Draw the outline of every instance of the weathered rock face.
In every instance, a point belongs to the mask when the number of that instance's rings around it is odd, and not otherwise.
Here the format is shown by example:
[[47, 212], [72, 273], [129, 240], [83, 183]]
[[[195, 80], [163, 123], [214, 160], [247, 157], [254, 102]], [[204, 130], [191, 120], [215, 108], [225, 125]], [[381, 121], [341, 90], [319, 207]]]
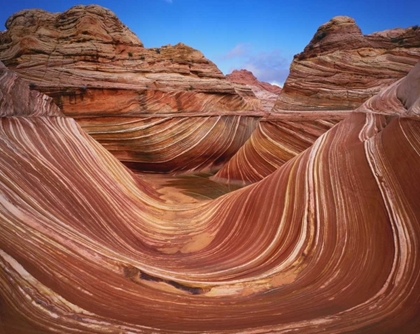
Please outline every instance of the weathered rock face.
[[[0, 33], [0, 58], [8, 68], [15, 70], [33, 89], [51, 96], [65, 115], [75, 118], [84, 129], [126, 163], [136, 169], [161, 171], [190, 170], [210, 170], [217, 168], [239, 149], [255, 127], [258, 119], [262, 114], [260, 102], [248, 87], [247, 99], [236, 91], [234, 85], [228, 81], [213, 63], [204, 57], [202, 53], [181, 43], [176, 45], [150, 49], [145, 48], [140, 40], [110, 11], [99, 6], [76, 6], [63, 13], [50, 13], [40, 10], [25, 10], [11, 16], [6, 23], [7, 31]], [[154, 163], [150, 163], [152, 154], [155, 158]]]
[[[235, 87], [238, 93], [242, 95], [244, 98], [249, 100], [249, 103], [253, 103], [254, 94], [258, 99], [260, 103], [255, 105], [257, 110], [259, 105], [263, 110], [270, 112], [272, 108], [277, 99], [278, 95], [281, 91], [280, 87], [264, 82], [260, 82], [253, 74], [252, 72], [245, 70], [235, 70], [231, 73], [226, 76], [227, 80], [235, 84]], [[251, 88], [253, 94], [249, 94], [248, 88]]]
[[351, 17], [336, 17], [319, 27], [313, 38], [303, 52], [295, 56], [290, 69], [290, 74], [272, 111], [297, 110], [314, 110], [355, 109], [365, 101], [385, 87], [406, 75], [420, 58], [420, 30], [415, 27], [404, 29], [394, 29], [368, 35], [364, 35]]
[[[151, 184], [136, 177], [106, 150], [82, 130], [73, 119], [46, 112], [36, 96], [8, 70], [0, 70], [0, 114], [9, 116], [0, 118], [0, 267], [1, 329], [3, 333], [102, 333], [119, 332], [142, 333], [207, 332], [265, 333], [270, 332], [329, 333], [417, 333], [419, 328], [420, 260], [420, 135], [419, 102], [420, 64], [409, 76], [366, 105], [366, 112], [355, 112], [316, 140], [314, 145], [292, 159], [262, 181], [213, 200], [185, 205], [167, 204]], [[32, 97], [33, 117], [7, 101], [17, 101], [16, 94]]]

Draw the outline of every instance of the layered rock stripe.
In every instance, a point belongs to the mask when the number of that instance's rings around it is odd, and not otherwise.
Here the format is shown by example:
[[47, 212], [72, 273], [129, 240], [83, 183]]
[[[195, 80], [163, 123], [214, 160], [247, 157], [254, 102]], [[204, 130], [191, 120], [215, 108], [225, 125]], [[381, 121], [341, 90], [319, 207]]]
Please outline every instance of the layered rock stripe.
[[[419, 64], [409, 76], [319, 137], [307, 150], [291, 159], [262, 181], [212, 200], [188, 204], [167, 204], [153, 185], [137, 177], [97, 142], [84, 132], [74, 120], [57, 113], [45, 97], [28, 91], [28, 86], [7, 69], [1, 68], [0, 187], [0, 262], [1, 330], [6, 333], [120, 333], [184, 332], [231, 333], [265, 333], [269, 332], [330, 333], [416, 333], [420, 327], [419, 308], [420, 280], [419, 273], [420, 203], [417, 197], [420, 190], [420, 175]], [[32, 113], [15, 102], [15, 95], [31, 97]]]
[[251, 135], [260, 118], [256, 116], [234, 115], [204, 116], [193, 115], [189, 116], [146, 117], [133, 117], [81, 118], [77, 119], [82, 128], [95, 138], [111, 153], [127, 166], [134, 170], [156, 172], [184, 172], [188, 171], [215, 172], [240, 149]]
[[311, 112], [310, 114], [300, 113], [295, 113], [292, 115], [277, 115], [273, 114], [260, 120], [256, 129], [245, 143], [236, 153], [216, 174], [213, 178], [219, 182], [236, 183], [245, 185], [256, 182], [261, 180], [275, 171], [286, 162], [302, 152], [313, 144], [317, 138], [344, 118], [349, 113], [337, 112], [335, 115], [323, 113]]

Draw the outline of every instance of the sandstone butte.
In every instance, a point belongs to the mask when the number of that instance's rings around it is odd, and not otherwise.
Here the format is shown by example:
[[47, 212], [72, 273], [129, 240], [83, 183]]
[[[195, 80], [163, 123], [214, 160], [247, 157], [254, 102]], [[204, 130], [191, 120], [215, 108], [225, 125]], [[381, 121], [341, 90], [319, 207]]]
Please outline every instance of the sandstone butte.
[[255, 128], [258, 120], [265, 113], [259, 100], [249, 87], [241, 87], [240, 95], [218, 68], [199, 51], [180, 43], [174, 46], [164, 46], [160, 48], [145, 48], [142, 43], [110, 10], [95, 5], [85, 6], [76, 6], [62, 13], [51, 13], [41, 10], [25, 10], [12, 15], [6, 22], [6, 31], [0, 33], [0, 59], [7, 67], [16, 71], [33, 89], [50, 95], [65, 115], [76, 119], [85, 131], [96, 139], [120, 160], [133, 168], [152, 171], [207, 170], [217, 169], [239, 149]]
[[29, 88], [26, 81], [0, 63], [0, 262], [1, 332], [6, 334], [33, 333], [315, 333], [419, 333], [420, 260], [420, 85], [420, 63], [405, 77], [369, 100], [339, 123], [316, 139], [313, 145], [287, 162], [262, 181], [214, 199], [190, 204], [166, 203], [156, 187], [135, 175], [81, 128], [74, 119], [63, 115], [50, 98]]
[[[281, 87], [265, 82], [261, 82], [254, 76], [252, 72], [243, 69], [241, 70], [234, 70], [231, 74], [226, 75], [226, 79], [232, 83], [236, 84], [236, 90], [240, 93], [244, 87], [250, 87], [255, 95], [261, 102], [261, 107], [265, 110], [269, 112], [272, 108], [277, 99], [277, 98], [281, 91]], [[244, 95], [245, 99], [248, 95], [249, 96], [246, 92]]]
[[235, 181], [241, 184], [248, 184], [260, 180], [274, 171], [288, 160], [312, 145], [315, 139], [380, 90], [406, 75], [420, 58], [420, 30], [416, 26], [405, 29], [392, 29], [364, 36], [352, 18], [340, 16], [321, 25], [304, 51], [296, 56], [291, 64], [290, 73], [269, 116], [262, 118], [252, 136], [216, 175], [215, 180], [227, 182]]

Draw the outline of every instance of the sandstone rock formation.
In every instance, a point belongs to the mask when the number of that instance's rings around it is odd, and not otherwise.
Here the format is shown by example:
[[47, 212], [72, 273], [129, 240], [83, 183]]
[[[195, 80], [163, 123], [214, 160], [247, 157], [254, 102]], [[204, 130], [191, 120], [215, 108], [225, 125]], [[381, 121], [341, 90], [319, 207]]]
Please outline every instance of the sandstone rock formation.
[[236, 90], [240, 93], [244, 91], [247, 93], [242, 94], [246, 99], [250, 94], [243, 88], [248, 87], [252, 88], [253, 95], [251, 95], [252, 99], [254, 94], [261, 102], [261, 106], [264, 110], [269, 112], [272, 108], [277, 99], [278, 94], [281, 92], [281, 88], [277, 86], [270, 84], [266, 82], [261, 82], [254, 76], [252, 72], [243, 69], [241, 70], [235, 70], [230, 74], [226, 75], [227, 80], [235, 84], [236, 84]]
[[299, 110], [314, 110], [355, 109], [366, 100], [377, 93], [383, 88], [405, 76], [420, 58], [420, 30], [416, 26], [405, 29], [398, 28], [364, 36], [352, 18], [339, 16], [320, 26], [311, 41], [302, 53], [296, 55], [291, 65], [289, 76], [272, 111]]
[[274, 172], [285, 163], [302, 152], [313, 144], [315, 140], [349, 114], [345, 112], [337, 113], [314, 112], [308, 113], [297, 113], [275, 114], [271, 114], [267, 117], [262, 118], [259, 122], [257, 127], [250, 137], [238, 151], [216, 174], [212, 179], [218, 182], [239, 184], [245, 185], [259, 181]]
[[[111, 150], [120, 159], [134, 168], [159, 171], [215, 169], [239, 149], [255, 127], [258, 119], [262, 114], [259, 101], [248, 87], [246, 100], [214, 65], [201, 52], [183, 44], [147, 49], [142, 43], [111, 11], [99, 6], [76, 6], [62, 13], [51, 13], [41, 10], [25, 10], [12, 15], [6, 22], [6, 32], [0, 32], [0, 58], [8, 68], [15, 70], [33, 89], [50, 95], [65, 115], [75, 118], [87, 132]], [[150, 168], [150, 155], [155, 156], [154, 163]]]
[[[257, 81], [248, 72], [238, 71], [229, 76], [230, 80], [243, 83], [230, 83], [211, 61], [207, 60], [200, 52], [182, 44], [150, 49], [145, 48], [139, 39], [110, 11], [98, 6], [76, 6], [63, 13], [54, 14], [39, 10], [22, 11], [10, 17], [6, 24], [7, 31], [0, 33], [0, 60], [19, 73], [32, 89], [46, 93], [61, 107], [64, 114], [72, 117], [91, 135], [128, 166], [137, 170], [166, 172], [189, 171], [217, 171], [242, 147], [262, 116], [266, 116], [277, 97], [267, 90], [273, 88]], [[220, 179], [238, 180], [244, 183], [252, 182], [272, 172], [289, 158], [310, 146], [317, 136], [343, 117], [343, 112], [329, 109], [350, 109], [375, 92], [378, 88], [402, 76], [419, 56], [418, 29], [397, 29], [364, 36], [350, 18], [337, 17], [321, 27], [305, 51], [295, 59], [287, 86], [278, 99], [272, 114], [256, 129], [255, 138], [267, 137], [276, 153], [264, 153], [267, 149], [253, 138], [220, 174]], [[319, 113], [310, 117], [317, 120], [316, 129], [310, 124], [300, 124], [301, 116], [295, 109], [328, 109], [328, 114]], [[242, 166], [249, 171], [239, 173], [232, 165], [252, 157], [263, 156]], [[290, 143], [282, 141], [285, 132], [291, 134]], [[307, 125], [310, 133], [302, 133]]]
[[[49, 13], [42, 10], [25, 10], [12, 15], [6, 22], [6, 31], [1, 33], [0, 57], [6, 66], [17, 71], [25, 79], [32, 82], [34, 88], [53, 96], [64, 112], [72, 116], [125, 113], [181, 112], [194, 111], [230, 111], [239, 109], [246, 110], [246, 106], [237, 95], [231, 85], [213, 63], [205, 58], [202, 53], [181, 43], [176, 45], [150, 49], [144, 48], [141, 42], [111, 11], [99, 6], [75, 6], [63, 13]], [[83, 110], [75, 111], [72, 107], [80, 99], [84, 100]], [[193, 93], [208, 95], [206, 101], [195, 97]], [[188, 96], [188, 102], [181, 98], [175, 99], [175, 94]], [[226, 93], [223, 99], [212, 95]], [[116, 97], [104, 101], [109, 94]]]
[[[160, 332], [253, 333], [281, 332], [318, 333], [417, 333], [419, 327], [420, 255], [420, 135], [419, 103], [420, 63], [409, 76], [366, 104], [316, 140], [313, 146], [289, 161], [264, 180], [210, 201], [179, 205], [165, 202], [151, 184], [136, 177], [106, 150], [82, 130], [74, 120], [55, 113], [47, 98], [34, 93], [9, 70], [0, 67], [1, 111], [0, 127], [0, 268], [1, 332], [6, 333], [106, 333], [115, 332], [148, 333]], [[30, 96], [33, 101], [18, 105], [15, 95]], [[35, 108], [31, 114], [25, 109], [28, 103]]]

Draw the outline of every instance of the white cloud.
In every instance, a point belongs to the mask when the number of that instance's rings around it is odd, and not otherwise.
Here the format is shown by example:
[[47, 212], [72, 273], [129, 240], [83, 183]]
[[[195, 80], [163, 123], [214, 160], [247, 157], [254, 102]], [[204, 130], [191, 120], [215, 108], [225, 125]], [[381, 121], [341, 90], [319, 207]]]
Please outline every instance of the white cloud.
[[245, 55], [249, 53], [250, 45], [249, 43], [242, 43], [238, 44], [232, 49], [225, 54], [223, 58], [228, 59], [230, 59], [240, 57]]
[[283, 56], [280, 50], [277, 49], [269, 52], [262, 52], [258, 54], [252, 55], [248, 57], [246, 62], [241, 67], [252, 72], [257, 77], [259, 81], [270, 82], [274, 82], [281, 86], [283, 85], [289, 73], [289, 63], [287, 59]]
[[280, 49], [276, 49], [265, 52], [256, 53], [255, 49], [251, 43], [240, 43], [220, 57], [220, 62], [225, 64], [226, 70], [230, 70], [224, 74], [228, 74], [235, 70], [245, 69], [252, 72], [259, 81], [274, 83], [281, 87], [283, 86], [289, 73], [290, 60], [285, 57]]

